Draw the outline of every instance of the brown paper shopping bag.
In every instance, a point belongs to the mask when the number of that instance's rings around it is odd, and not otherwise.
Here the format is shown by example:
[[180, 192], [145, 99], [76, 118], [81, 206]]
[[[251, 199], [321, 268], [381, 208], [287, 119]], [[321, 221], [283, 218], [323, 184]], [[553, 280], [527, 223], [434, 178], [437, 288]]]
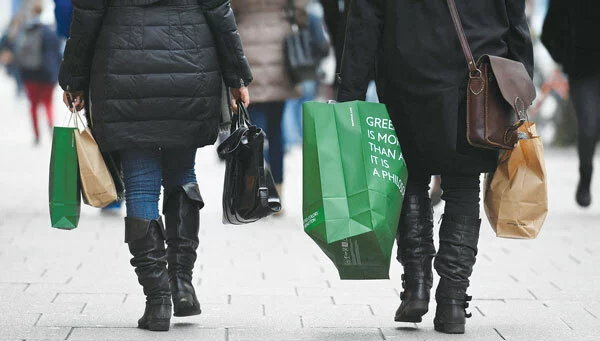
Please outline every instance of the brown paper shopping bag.
[[486, 185], [484, 203], [485, 212], [492, 227], [498, 237], [510, 238], [533, 239], [538, 235], [548, 212], [547, 187], [547, 178], [544, 159], [543, 145], [540, 137], [536, 135], [535, 126], [532, 122], [526, 122], [519, 130], [520, 139], [514, 149], [505, 152], [500, 159], [498, 166], [494, 174], [487, 174], [486, 179]]
[[117, 193], [113, 179], [106, 165], [98, 146], [89, 129], [85, 129], [75, 131], [75, 136], [78, 159], [84, 202], [92, 207], [103, 208], [117, 199]]

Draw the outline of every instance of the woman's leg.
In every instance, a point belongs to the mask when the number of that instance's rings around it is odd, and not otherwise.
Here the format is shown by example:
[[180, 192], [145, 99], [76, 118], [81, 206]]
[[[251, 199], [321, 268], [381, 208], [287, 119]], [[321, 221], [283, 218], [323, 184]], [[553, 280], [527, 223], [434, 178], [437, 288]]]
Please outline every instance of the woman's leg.
[[142, 149], [135, 149], [131, 150], [122, 150], [121, 154], [123, 170], [125, 189], [127, 216], [151, 220], [158, 219], [160, 216], [158, 208], [158, 203], [160, 194], [162, 174], [161, 154], [158, 150]]
[[249, 108], [249, 112], [253, 123], [264, 130], [267, 136], [268, 142], [268, 148], [266, 158], [269, 163], [274, 180], [276, 184], [281, 184], [283, 181], [283, 143], [281, 123], [285, 102], [266, 102], [252, 104]]
[[[248, 110], [252, 124], [257, 125], [255, 126], [262, 128], [266, 132], [268, 127], [267, 126], [267, 118], [266, 113], [264, 110], [264, 103], [252, 103], [248, 108]], [[269, 150], [268, 151], [269, 145], [265, 145], [265, 149], [264, 152], [266, 161], [270, 163]]]
[[397, 259], [403, 266], [402, 285], [404, 290], [401, 295], [402, 302], [395, 315], [395, 320], [399, 322], [421, 322], [423, 315], [428, 311], [429, 295], [433, 283], [432, 262], [435, 252], [433, 241], [433, 213], [428, 191], [431, 178], [427, 172], [410, 168], [403, 205], [396, 238], [398, 246]]
[[283, 135], [281, 127], [282, 116], [285, 102], [271, 102], [266, 104], [265, 109], [267, 121], [267, 131], [266, 131], [269, 143], [269, 149], [270, 167], [275, 183], [279, 185], [283, 183], [283, 162], [284, 154]]
[[127, 215], [125, 219], [125, 240], [133, 257], [130, 262], [136, 269], [139, 282], [143, 287], [146, 298], [146, 308], [144, 314], [138, 321], [138, 328], [153, 330], [168, 330], [170, 325], [171, 307], [171, 297], [168, 276], [166, 268], [167, 258], [165, 248], [165, 235], [163, 223], [158, 211], [158, 201], [160, 193], [161, 177], [161, 159], [159, 150], [141, 149], [125, 150], [121, 152], [125, 188]]
[[466, 293], [469, 283], [469, 279], [476, 259], [478, 238], [481, 220], [479, 218], [479, 174], [442, 174], [442, 180], [441, 184], [443, 191], [442, 198], [445, 202], [445, 211], [443, 216], [439, 234], [440, 246], [433, 265], [441, 278], [436, 291], [437, 308], [434, 323], [436, 330], [447, 333], [464, 333], [466, 317], [470, 317], [466, 312], [470, 298]]
[[39, 143], [39, 129], [38, 122], [37, 109], [39, 102], [39, 90], [36, 82], [25, 81], [25, 87], [28, 99], [30, 103], [30, 113], [34, 132], [35, 144]]
[[199, 211], [204, 205], [198, 187], [194, 168], [195, 164], [196, 148], [190, 149], [174, 149], [164, 150], [162, 158], [163, 172], [163, 185], [165, 189], [165, 194], [163, 211], [166, 219], [166, 231], [168, 270], [175, 316], [188, 316], [200, 314], [201, 310], [192, 282], [192, 272], [197, 256], [196, 250], [199, 244]]
[[578, 127], [578, 147], [580, 180], [577, 189], [576, 196], [576, 200], [579, 205], [583, 207], [588, 207], [591, 203], [591, 197], [590, 188], [593, 170], [593, 156], [594, 156], [600, 128], [600, 81], [597, 77], [575, 78], [570, 81], [570, 92], [576, 111]]
[[48, 126], [52, 129], [53, 125], [53, 98], [54, 84], [41, 84], [41, 102], [44, 104]]

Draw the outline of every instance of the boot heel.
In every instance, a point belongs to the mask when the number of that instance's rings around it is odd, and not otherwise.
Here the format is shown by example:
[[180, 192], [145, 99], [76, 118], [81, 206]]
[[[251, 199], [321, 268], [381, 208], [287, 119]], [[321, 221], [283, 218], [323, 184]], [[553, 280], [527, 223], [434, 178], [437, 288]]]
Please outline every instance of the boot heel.
[[179, 317], [192, 316], [201, 314], [201, 310], [199, 305], [193, 296], [189, 295], [178, 300], [174, 302], [174, 316]]
[[434, 323], [434, 328], [436, 331], [448, 334], [464, 334], [465, 332], [465, 324], [440, 323]]
[[413, 301], [407, 304], [405, 309], [403, 310], [395, 316], [395, 322], [405, 322], [418, 323], [422, 322], [422, 316], [428, 312], [428, 301], [419, 300], [417, 301]]
[[170, 327], [170, 320], [156, 320], [152, 321], [147, 322], [147, 329], [151, 331], [168, 331]]

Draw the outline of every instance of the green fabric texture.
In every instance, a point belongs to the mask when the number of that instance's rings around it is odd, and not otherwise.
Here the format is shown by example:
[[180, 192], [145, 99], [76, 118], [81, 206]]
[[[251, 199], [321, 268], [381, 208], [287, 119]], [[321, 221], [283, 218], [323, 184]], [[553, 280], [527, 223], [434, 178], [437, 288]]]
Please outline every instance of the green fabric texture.
[[58, 127], [54, 127], [49, 175], [49, 203], [51, 223], [51, 227], [62, 229], [73, 229], [77, 227], [80, 215], [80, 189], [77, 154], [74, 135], [77, 128]]
[[388, 279], [391, 255], [401, 210], [408, 173], [396, 135], [384, 104], [355, 101], [332, 104], [308, 102], [303, 105], [303, 214], [305, 231], [334, 263], [342, 279]]

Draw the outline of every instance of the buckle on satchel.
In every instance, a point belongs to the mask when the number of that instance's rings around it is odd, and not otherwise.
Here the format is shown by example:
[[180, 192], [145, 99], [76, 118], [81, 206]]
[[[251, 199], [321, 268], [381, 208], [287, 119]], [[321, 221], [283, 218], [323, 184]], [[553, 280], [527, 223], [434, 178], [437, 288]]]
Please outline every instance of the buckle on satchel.
[[481, 87], [478, 91], [473, 90], [471, 81], [470, 83], [469, 81], [469, 88], [471, 92], [475, 95], [479, 95], [483, 91], [485, 87], [485, 83], [483, 77], [482, 71], [478, 68], [474, 70], [470, 72], [469, 71], [469, 76], [470, 80], [479, 79], [481, 82]]
[[516, 112], [518, 119], [522, 122], [529, 121], [528, 117], [526, 107], [525, 109], [525, 104], [521, 98], [517, 96], [514, 101], [514, 108]]

